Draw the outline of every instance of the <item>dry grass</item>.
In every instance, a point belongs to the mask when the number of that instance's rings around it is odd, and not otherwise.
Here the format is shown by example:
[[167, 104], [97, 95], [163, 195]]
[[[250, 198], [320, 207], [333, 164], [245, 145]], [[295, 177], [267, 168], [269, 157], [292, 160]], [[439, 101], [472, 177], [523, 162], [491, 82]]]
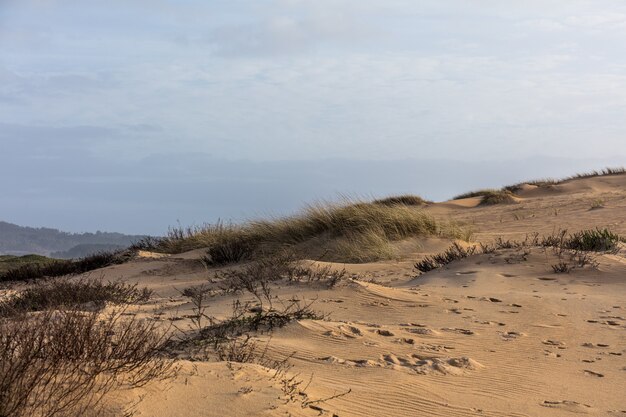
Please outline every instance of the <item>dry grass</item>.
[[[461, 194], [454, 197], [453, 200], [476, 197], [484, 197], [495, 195], [494, 199], [495, 203], [485, 203], [486, 200], [483, 198], [483, 204], [495, 204], [508, 203], [512, 202], [512, 195], [520, 191], [524, 185], [532, 185], [544, 188], [555, 186], [571, 180], [613, 175], [621, 175], [626, 174], [626, 168], [622, 167], [616, 167], [612, 168], [607, 168], [597, 171], [596, 170], [584, 173], [580, 173], [567, 177], [559, 179], [546, 178], [530, 181], [526, 181], [511, 185], [502, 187], [501, 189], [485, 189]], [[510, 197], [505, 197], [507, 192]]]
[[481, 190], [465, 193], [457, 196], [452, 199], [456, 200], [477, 197], [481, 197], [480, 205], [512, 204], [516, 202], [513, 193], [509, 191], [504, 189], [500, 190], [494, 189], [484, 189]]
[[[289, 248], [303, 257], [310, 256], [319, 259], [351, 261], [367, 261], [392, 258], [393, 254], [392, 242], [412, 237], [429, 236], [462, 237], [464, 232], [452, 223], [439, 222], [413, 205], [356, 201], [347, 199], [339, 203], [320, 203], [307, 206], [301, 213], [287, 217], [265, 220], [256, 220], [237, 225], [220, 223], [197, 228], [171, 230], [168, 236], [157, 242], [151, 242], [151, 250], [176, 253], [198, 248], [208, 247], [208, 265], [220, 265], [252, 259], [264, 254], [277, 252]], [[326, 247], [324, 254], [308, 252], [313, 248]]]
[[547, 178], [537, 180], [527, 181], [503, 187], [502, 190], [506, 190], [514, 193], [520, 190], [525, 184], [537, 186], [543, 188], [554, 186], [572, 180], [614, 175], [621, 175], [626, 173], [626, 167], [608, 167], [598, 171], [596, 170], [590, 172], [580, 173], [567, 177], [559, 179]]
[[422, 206], [431, 203], [431, 202], [423, 199], [422, 197], [414, 195], [406, 194], [407, 195], [392, 196], [380, 199], [376, 199], [371, 203], [378, 204], [388, 206], [400, 205], [413, 206]]

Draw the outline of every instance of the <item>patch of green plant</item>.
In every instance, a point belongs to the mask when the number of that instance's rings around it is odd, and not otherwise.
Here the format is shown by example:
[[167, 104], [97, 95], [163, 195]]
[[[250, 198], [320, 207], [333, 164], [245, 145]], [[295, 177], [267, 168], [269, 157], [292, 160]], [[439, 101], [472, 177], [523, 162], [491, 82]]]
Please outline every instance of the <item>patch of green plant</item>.
[[50, 258], [41, 255], [31, 254], [29, 255], [18, 256], [8, 255], [0, 255], [0, 274], [12, 269], [25, 265], [30, 264], [37, 264], [42, 265], [52, 263], [56, 261], [56, 259]]
[[104, 252], [85, 257], [77, 260], [52, 260], [49, 262], [44, 262], [26, 263], [9, 269], [0, 274], [0, 282], [5, 281], [25, 281], [33, 279], [48, 277], [56, 277], [82, 274], [97, 269], [125, 262], [128, 258], [129, 252], [118, 251], [116, 252]]
[[598, 228], [594, 230], [583, 230], [570, 235], [563, 241], [563, 247], [574, 250], [602, 252], [615, 250], [620, 239], [620, 236], [606, 228], [604, 229]]

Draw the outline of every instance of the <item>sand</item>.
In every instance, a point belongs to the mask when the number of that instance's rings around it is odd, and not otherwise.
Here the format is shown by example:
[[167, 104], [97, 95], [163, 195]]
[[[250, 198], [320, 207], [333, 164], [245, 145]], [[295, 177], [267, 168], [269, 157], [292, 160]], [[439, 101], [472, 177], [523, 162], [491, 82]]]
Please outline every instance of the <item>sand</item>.
[[[555, 274], [550, 266], [558, 261], [550, 249], [512, 249], [474, 256], [417, 277], [412, 263], [451, 244], [448, 240], [427, 239], [419, 248], [408, 244], [401, 260], [355, 265], [331, 264], [360, 278], [344, 280], [331, 290], [321, 285], [285, 284], [273, 290], [281, 299], [298, 298], [315, 301], [312, 308], [326, 314], [326, 319], [295, 321], [269, 335], [258, 335], [260, 347], [267, 347], [266, 357], [277, 360], [291, 356], [289, 374], [304, 382], [306, 397], [288, 398], [270, 369], [260, 365], [206, 361], [180, 356], [178, 374], [174, 379], [153, 382], [139, 389], [117, 391], [111, 400], [111, 406], [135, 403], [134, 416], [192, 417], [201, 416], [570, 416], [577, 414], [604, 416], [626, 415], [626, 246], [617, 253], [597, 256], [598, 268], [578, 268], [567, 274]], [[434, 204], [425, 209], [437, 217], [472, 223], [476, 241], [487, 242], [498, 236], [520, 240], [530, 233], [549, 234], [562, 227], [572, 231], [604, 226], [626, 236], [626, 175], [573, 180], [547, 189], [525, 186], [517, 204], [480, 206], [472, 199]], [[198, 261], [202, 250], [184, 254], [159, 257], [146, 253], [132, 262], [104, 269], [105, 278], [122, 279], [155, 289], [157, 295], [153, 303], [140, 309], [140, 314], [188, 329], [193, 306], [178, 290], [206, 282], [211, 275]], [[207, 313], [218, 318], [228, 316], [234, 295], [213, 298]], [[602, 200], [603, 208], [591, 209], [595, 201]], [[327, 401], [316, 401], [347, 392], [349, 393]]]

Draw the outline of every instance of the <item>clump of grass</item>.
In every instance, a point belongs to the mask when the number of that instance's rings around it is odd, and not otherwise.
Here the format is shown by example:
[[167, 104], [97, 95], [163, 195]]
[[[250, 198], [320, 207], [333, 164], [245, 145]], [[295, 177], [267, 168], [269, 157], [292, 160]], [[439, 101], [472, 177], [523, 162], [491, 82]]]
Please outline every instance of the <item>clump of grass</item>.
[[508, 204], [512, 204], [516, 202], [512, 193], [508, 191], [502, 190], [496, 191], [490, 191], [484, 194], [483, 195], [480, 205], [487, 205]]
[[146, 288], [139, 289], [136, 284], [127, 284], [120, 281], [110, 282], [104, 282], [100, 279], [93, 279], [83, 278], [78, 280], [69, 280], [63, 279], [35, 285], [19, 292], [15, 295], [0, 303], [0, 318], [29, 312], [56, 309], [60, 307], [78, 309], [101, 309], [108, 302], [115, 304], [124, 304], [147, 302], [153, 293]]
[[462, 231], [450, 223], [439, 222], [415, 206], [404, 204], [387, 204], [348, 200], [336, 204], [320, 203], [307, 206], [302, 212], [293, 216], [267, 220], [256, 220], [237, 225], [220, 223], [194, 228], [171, 230], [168, 236], [159, 241], [153, 249], [164, 252], [174, 253], [208, 246], [206, 262], [210, 265], [222, 265], [252, 259], [265, 254], [289, 249], [307, 255], [307, 250], [314, 246], [318, 248], [322, 246], [332, 249], [332, 254], [327, 251], [323, 254], [335, 260], [357, 261], [382, 259], [392, 257], [391, 242], [418, 236], [432, 236], [461, 237]]
[[594, 230], [583, 230], [570, 235], [565, 239], [563, 241], [562, 246], [568, 249], [582, 251], [586, 251], [603, 252], [615, 250], [620, 240], [620, 236], [606, 228], [604, 229], [598, 228]]
[[481, 190], [465, 193], [457, 196], [452, 199], [456, 200], [477, 197], [481, 197], [480, 205], [485, 205], [508, 204], [515, 203], [514, 194], [508, 190], [488, 189]]
[[482, 197], [490, 193], [496, 193], [500, 191], [496, 189], [482, 189], [461, 194], [454, 197], [453, 200], [465, 199], [467, 198]]
[[422, 197], [414, 195], [407, 194], [405, 195], [393, 196], [375, 200], [371, 203], [378, 204], [388, 206], [400, 205], [413, 206], [421, 206], [431, 203], [423, 199]]
[[457, 243], [455, 243], [443, 252], [432, 256], [428, 256], [414, 265], [415, 269], [422, 273], [428, 272], [435, 269], [440, 268], [454, 261], [466, 258], [472, 255], [476, 252], [476, 247], [472, 246], [466, 249]]
[[56, 277], [82, 274], [90, 271], [108, 266], [125, 262], [129, 256], [128, 251], [117, 251], [115, 252], [103, 252], [92, 255], [76, 260], [54, 260], [50, 262], [42, 263], [38, 262], [25, 264], [8, 270], [0, 275], [0, 281], [24, 281], [46, 277]]

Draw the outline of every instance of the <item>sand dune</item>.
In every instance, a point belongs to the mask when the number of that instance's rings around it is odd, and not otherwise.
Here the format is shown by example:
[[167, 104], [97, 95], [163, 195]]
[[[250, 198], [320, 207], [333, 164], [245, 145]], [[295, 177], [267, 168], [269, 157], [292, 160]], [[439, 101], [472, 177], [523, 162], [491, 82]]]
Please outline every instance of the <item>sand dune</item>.
[[[333, 288], [307, 283], [282, 283], [273, 287], [273, 294], [284, 301], [297, 297], [308, 302], [325, 318], [300, 320], [255, 336], [266, 362], [288, 360], [284, 375], [302, 383], [289, 393], [275, 371], [261, 363], [221, 362], [179, 353], [179, 371], [174, 379], [153, 382], [144, 387], [116, 392], [110, 401], [112, 410], [121, 410], [133, 402], [135, 416], [478, 416], [570, 416], [576, 414], [607, 416], [626, 415], [626, 244], [613, 253], [594, 255], [598, 267], [582, 267], [558, 275], [551, 268], [559, 259], [550, 248], [530, 247], [507, 248], [468, 257], [417, 277], [413, 262], [447, 248], [452, 240], [431, 238], [421, 241], [421, 247], [407, 244], [400, 260], [362, 264], [309, 263], [348, 271], [345, 278]], [[497, 237], [520, 239], [531, 233], [549, 234], [558, 229], [580, 230], [604, 226], [626, 236], [626, 175], [572, 180], [542, 189], [532, 186], [521, 187], [517, 204], [481, 206], [473, 199], [429, 205], [426, 210], [436, 217], [472, 223], [476, 240], [487, 244]], [[182, 289], [216, 280], [214, 272], [198, 262], [203, 250], [176, 255], [141, 254], [133, 261], [101, 270], [106, 278], [127, 280], [156, 290], [154, 303], [137, 308], [136, 314], [172, 324], [181, 331], [192, 328], [193, 304], [180, 293]], [[206, 315], [218, 318], [228, 317], [235, 298], [253, 299], [249, 296], [226, 294], [211, 298]]]

